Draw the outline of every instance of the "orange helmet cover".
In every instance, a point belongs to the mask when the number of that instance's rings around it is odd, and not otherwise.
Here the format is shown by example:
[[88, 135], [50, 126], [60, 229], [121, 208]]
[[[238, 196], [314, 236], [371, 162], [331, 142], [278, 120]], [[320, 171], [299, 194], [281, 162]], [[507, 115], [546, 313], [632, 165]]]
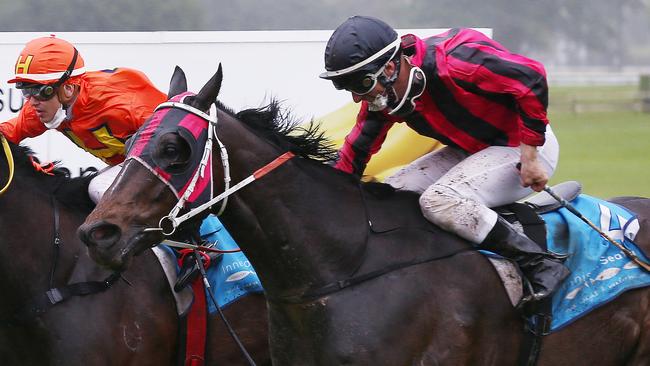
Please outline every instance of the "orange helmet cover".
[[[68, 68], [73, 59], [75, 47], [70, 43], [53, 35], [52, 36], [37, 38], [27, 43], [17, 59], [15, 66], [15, 76], [7, 82], [9, 83], [24, 82], [42, 84], [50, 84], [59, 80], [63, 74]], [[81, 75], [85, 73], [85, 65], [83, 59], [79, 53], [70, 78]]]

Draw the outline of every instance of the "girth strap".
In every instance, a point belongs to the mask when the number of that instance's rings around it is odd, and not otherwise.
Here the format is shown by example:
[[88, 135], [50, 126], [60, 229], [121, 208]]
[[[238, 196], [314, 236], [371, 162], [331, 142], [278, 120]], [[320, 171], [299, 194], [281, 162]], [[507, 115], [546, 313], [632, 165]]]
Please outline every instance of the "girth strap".
[[396, 263], [380, 269], [356, 276], [330, 283], [320, 287], [310, 289], [301, 294], [285, 296], [273, 296], [267, 293], [267, 300], [274, 302], [294, 304], [302, 303], [312, 301], [324, 296], [381, 276], [394, 271], [412, 266], [452, 257], [462, 252], [476, 251], [476, 248], [468, 247], [431, 257], [418, 259], [406, 262]]
[[527, 309], [524, 320], [525, 324], [525, 330], [524, 337], [520, 351], [518, 363], [519, 366], [536, 366], [541, 349], [543, 337], [549, 334], [552, 320], [552, 297], [547, 297], [533, 304], [529, 304], [531, 308]]

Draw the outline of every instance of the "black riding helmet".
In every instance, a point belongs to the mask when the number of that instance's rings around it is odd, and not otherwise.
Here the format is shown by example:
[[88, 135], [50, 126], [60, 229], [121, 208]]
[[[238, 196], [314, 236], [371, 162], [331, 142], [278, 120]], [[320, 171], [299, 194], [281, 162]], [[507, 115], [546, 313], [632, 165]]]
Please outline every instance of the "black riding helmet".
[[370, 91], [374, 86], [377, 79], [385, 86], [387, 81], [379, 75], [387, 63], [393, 59], [399, 59], [400, 39], [396, 31], [386, 23], [376, 18], [365, 16], [354, 16], [349, 18], [334, 31], [327, 44], [324, 58], [326, 72], [319, 74], [321, 78], [331, 80], [337, 89], [347, 89], [358, 94], [364, 94]]

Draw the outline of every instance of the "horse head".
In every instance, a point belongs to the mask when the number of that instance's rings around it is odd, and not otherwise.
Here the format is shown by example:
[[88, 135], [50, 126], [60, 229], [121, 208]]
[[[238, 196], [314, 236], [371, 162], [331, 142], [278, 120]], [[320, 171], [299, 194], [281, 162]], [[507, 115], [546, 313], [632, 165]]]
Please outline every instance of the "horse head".
[[[220, 64], [218, 70], [196, 95], [187, 92], [187, 84], [184, 72], [177, 65], [173, 74], [168, 95], [169, 101], [160, 105], [127, 144], [127, 157], [121, 171], [94, 210], [79, 229], [79, 235], [87, 245], [92, 258], [101, 264], [113, 269], [126, 269], [132, 257], [157, 244], [163, 239], [163, 231], [150, 229], [159, 227], [160, 221], [187, 191], [187, 183], [200, 168], [202, 147], [205, 143], [210, 126], [207, 120], [211, 118], [207, 113], [215, 102], [222, 82], [222, 69]], [[188, 194], [189, 202], [201, 195], [210, 195], [211, 183], [200, 183], [192, 188], [195, 192], [194, 196]]]

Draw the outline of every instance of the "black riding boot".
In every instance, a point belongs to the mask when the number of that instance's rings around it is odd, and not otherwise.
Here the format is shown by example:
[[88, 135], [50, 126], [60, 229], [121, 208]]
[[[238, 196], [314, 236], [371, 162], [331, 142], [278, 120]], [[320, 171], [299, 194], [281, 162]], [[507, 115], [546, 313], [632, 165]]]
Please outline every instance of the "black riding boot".
[[540, 300], [550, 295], [558, 288], [561, 283], [570, 273], [560, 260], [551, 253], [543, 251], [539, 245], [524, 235], [517, 232], [511, 224], [501, 217], [499, 217], [494, 227], [480, 245], [481, 249], [491, 251], [510, 259], [516, 262], [526, 278], [530, 281], [534, 292], [530, 298], [523, 300]]

